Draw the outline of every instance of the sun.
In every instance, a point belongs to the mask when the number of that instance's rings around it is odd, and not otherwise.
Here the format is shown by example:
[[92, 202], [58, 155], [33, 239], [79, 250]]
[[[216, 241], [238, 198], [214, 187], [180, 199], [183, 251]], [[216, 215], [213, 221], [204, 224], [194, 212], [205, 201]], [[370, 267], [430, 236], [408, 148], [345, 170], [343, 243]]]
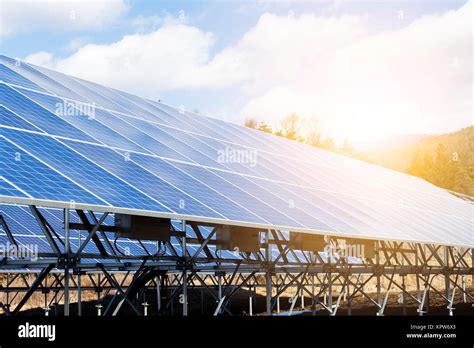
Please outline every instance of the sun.
[[366, 90], [351, 96], [341, 99], [340, 103], [334, 106], [332, 113], [332, 117], [328, 118], [327, 125], [329, 131], [337, 141], [341, 142], [347, 139], [356, 147], [377, 146], [377, 143], [386, 138], [394, 135], [415, 133], [421, 128], [419, 122], [420, 117], [417, 105], [409, 103], [391, 94], [384, 93], [384, 90], [372, 89], [370, 91]]

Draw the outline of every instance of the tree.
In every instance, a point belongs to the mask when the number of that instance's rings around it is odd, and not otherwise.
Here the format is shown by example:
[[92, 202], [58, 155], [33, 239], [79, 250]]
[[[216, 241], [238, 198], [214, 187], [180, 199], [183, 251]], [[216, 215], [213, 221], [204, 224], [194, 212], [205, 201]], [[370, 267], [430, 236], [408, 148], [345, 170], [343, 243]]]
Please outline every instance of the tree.
[[322, 133], [321, 129], [320, 122], [317, 118], [311, 118], [306, 120], [305, 128], [307, 129], [306, 135], [305, 142], [311, 146], [320, 147], [322, 143]]
[[281, 122], [281, 123], [285, 137], [289, 138], [289, 139], [302, 141], [304, 139], [299, 135], [299, 131], [301, 127], [301, 120], [299, 116], [295, 113], [292, 113], [284, 118]]
[[416, 149], [411, 163], [407, 171], [408, 173], [422, 178], [432, 183], [437, 186], [447, 189], [453, 190], [459, 185], [461, 181], [465, 181], [465, 175], [459, 162], [459, 157], [457, 153], [450, 156], [445, 145], [438, 143], [435, 150], [430, 150], [434, 153], [432, 157], [427, 149], [422, 156], [421, 153], [421, 148]]
[[244, 123], [245, 127], [252, 128], [257, 128], [257, 121], [253, 118], [247, 118]]
[[286, 137], [286, 135], [284, 131], [285, 130], [280, 129], [278, 130], [277, 130], [273, 133], [276, 135], [282, 137]]
[[414, 153], [413, 156], [412, 160], [409, 167], [407, 171], [408, 174], [415, 176], [421, 177], [422, 169], [422, 165], [421, 152], [419, 148], [417, 148]]
[[433, 182], [434, 176], [434, 164], [432, 158], [429, 153], [426, 152], [423, 157], [421, 162], [421, 166], [420, 177], [428, 181]]
[[259, 126], [256, 128], [259, 130], [268, 133], [273, 133], [273, 128], [268, 124], [264, 122], [260, 122]]
[[321, 147], [322, 143], [322, 135], [320, 131], [315, 130], [311, 130], [307, 135], [305, 141], [308, 144], [312, 146], [319, 147]]
[[333, 138], [329, 137], [326, 137], [322, 142], [320, 146], [320, 147], [325, 149], [328, 150], [332, 151], [336, 150], [335, 142]]
[[431, 178], [431, 182], [440, 187], [447, 188], [452, 186], [454, 181], [453, 174], [450, 169], [451, 161], [446, 151], [446, 147], [442, 144], [438, 143], [435, 153], [433, 164], [433, 177]]

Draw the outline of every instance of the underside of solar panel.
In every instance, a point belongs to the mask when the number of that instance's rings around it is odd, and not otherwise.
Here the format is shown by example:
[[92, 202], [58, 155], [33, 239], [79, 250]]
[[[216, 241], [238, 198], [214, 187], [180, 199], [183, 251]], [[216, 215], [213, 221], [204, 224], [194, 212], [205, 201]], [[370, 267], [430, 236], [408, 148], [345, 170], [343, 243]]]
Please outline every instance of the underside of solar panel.
[[[117, 217], [130, 217], [127, 237], [133, 237], [133, 223], [157, 228], [159, 236], [138, 239], [166, 239], [166, 230], [173, 218], [215, 226], [234, 226], [225, 230], [227, 246], [243, 245], [252, 250], [259, 246], [244, 244], [236, 235], [241, 231], [275, 230], [361, 240], [382, 240], [427, 243], [455, 246], [474, 247], [474, 216], [473, 205], [421, 179], [294, 141], [187, 111], [60, 73], [0, 56], [0, 202], [8, 204], [80, 209], [112, 213]], [[320, 242], [301, 239], [297, 242], [307, 245]], [[137, 220], [132, 216], [143, 216], [157, 219]]]

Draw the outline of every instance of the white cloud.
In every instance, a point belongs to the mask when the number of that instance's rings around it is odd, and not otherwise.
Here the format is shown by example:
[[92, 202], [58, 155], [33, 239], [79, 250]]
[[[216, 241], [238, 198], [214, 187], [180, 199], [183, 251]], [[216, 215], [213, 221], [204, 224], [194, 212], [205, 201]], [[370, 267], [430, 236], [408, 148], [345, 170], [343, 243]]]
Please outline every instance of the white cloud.
[[24, 58], [24, 60], [33, 64], [44, 67], [54, 69], [55, 67], [55, 60], [54, 55], [50, 53], [45, 51], [41, 51], [30, 55]]
[[[226, 48], [211, 57], [209, 53], [215, 41], [215, 36], [191, 26], [170, 21], [153, 32], [126, 36], [119, 41], [106, 45], [87, 44], [66, 59], [57, 59], [44, 53], [27, 58], [37, 63], [43, 61], [58, 70], [141, 95], [157, 98], [162, 91], [193, 89], [211, 100], [212, 89], [232, 87], [239, 100], [247, 100], [232, 112], [242, 118], [253, 116], [274, 121], [293, 111], [307, 117], [317, 117], [335, 134], [355, 134], [365, 138], [369, 133], [434, 132], [450, 131], [468, 125], [472, 114], [472, 49], [473, 43], [471, 18], [472, 4], [468, 3], [460, 9], [440, 14], [423, 17], [399, 29], [381, 33], [372, 33], [365, 17], [353, 16], [325, 17], [307, 14], [295, 18], [266, 14], [234, 45]], [[228, 113], [229, 105], [223, 105], [222, 109]]]
[[[107, 45], [87, 44], [72, 55], [64, 59], [56, 60], [54, 68], [66, 73], [146, 96], [156, 96], [160, 91], [186, 87], [196, 87], [208, 84], [203, 68], [209, 60], [209, 50], [214, 42], [213, 34], [202, 32], [196, 28], [180, 24], [170, 24], [150, 33], [124, 36], [120, 41]], [[35, 63], [29, 56], [26, 60]]]
[[79, 49], [84, 46], [91, 41], [89, 37], [83, 36], [79, 36], [81, 37], [76, 37], [70, 40], [64, 48], [64, 50], [70, 53], [77, 51]]
[[46, 1], [38, 0], [28, 0], [18, 1], [0, 0], [0, 37], [4, 37], [11, 36], [17, 33], [23, 32], [61, 30], [62, 31], [78, 31], [99, 28], [112, 22], [119, 18], [128, 10], [129, 6], [122, 0], [92, 0], [72, 1], [50, 0]]
[[[308, 20], [313, 26], [301, 27], [302, 18], [297, 19], [295, 23], [288, 23], [288, 18], [274, 17], [271, 24], [261, 22], [255, 27], [251, 38], [244, 38], [237, 46], [253, 46], [252, 55], [264, 57], [263, 63], [252, 58], [255, 79], [247, 82], [263, 86], [263, 91], [252, 98], [241, 110], [241, 117], [258, 116], [273, 120], [292, 109], [304, 116], [321, 118], [333, 134], [355, 134], [361, 138], [376, 130], [381, 134], [412, 132], [442, 132], [454, 130], [470, 124], [472, 112], [472, 4], [468, 3], [460, 9], [443, 14], [424, 17], [398, 30], [377, 34], [364, 34], [365, 23], [343, 19], [333, 19], [334, 26], [317, 24], [315, 19]], [[305, 32], [310, 30], [316, 33], [329, 31], [333, 36], [329, 39], [320, 36], [311, 40]], [[268, 49], [268, 44], [263, 38], [273, 32], [279, 46]], [[290, 36], [282, 34], [280, 28], [289, 28]]]

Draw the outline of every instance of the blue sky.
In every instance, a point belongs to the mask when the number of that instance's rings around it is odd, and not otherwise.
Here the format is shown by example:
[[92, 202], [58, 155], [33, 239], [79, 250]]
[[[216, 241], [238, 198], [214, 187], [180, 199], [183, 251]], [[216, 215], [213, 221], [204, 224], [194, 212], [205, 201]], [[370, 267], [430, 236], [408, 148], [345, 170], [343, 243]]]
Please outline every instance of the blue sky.
[[247, 117], [254, 117], [278, 125], [278, 120], [293, 111], [337, 137], [349, 136], [356, 141], [374, 134], [423, 133], [450, 131], [472, 124], [472, 29], [472, 5], [463, 1], [293, 1], [132, 1], [111, 0], [105, 1], [31, 3], [2, 1], [1, 53], [19, 58], [140, 95], [240, 123]]
[[[264, 13], [269, 12], [281, 15], [289, 15], [291, 10], [297, 16], [304, 13], [314, 13], [323, 15], [370, 14], [370, 23], [373, 30], [389, 30], [406, 24], [423, 15], [444, 12], [450, 9], [456, 9], [464, 4], [466, 0], [408, 1], [349, 1], [345, 2], [329, 1], [200, 1], [194, 0], [168, 1], [125, 1], [129, 8], [118, 22], [104, 28], [90, 30], [86, 27], [79, 31], [50, 30], [47, 26], [38, 30], [28, 30], [2, 38], [1, 45], [2, 51], [10, 56], [23, 57], [38, 51], [48, 51], [60, 56], [64, 56], [71, 52], [65, 49], [72, 40], [83, 37], [87, 38], [96, 43], [108, 43], [116, 41], [125, 35], [139, 31], [130, 21], [138, 17], [167, 16], [179, 17], [183, 10], [187, 23], [218, 35], [219, 39], [214, 48], [216, 51], [233, 44], [249, 29], [256, 24], [260, 16]], [[403, 11], [406, 21], [402, 22], [397, 20], [398, 11]], [[12, 1], [4, 1], [14, 4], [19, 7], [28, 6], [24, 1], [20, 1], [16, 4]], [[71, 1], [71, 9], [80, 6], [80, 2]], [[149, 26], [149, 30], [157, 27]]]

